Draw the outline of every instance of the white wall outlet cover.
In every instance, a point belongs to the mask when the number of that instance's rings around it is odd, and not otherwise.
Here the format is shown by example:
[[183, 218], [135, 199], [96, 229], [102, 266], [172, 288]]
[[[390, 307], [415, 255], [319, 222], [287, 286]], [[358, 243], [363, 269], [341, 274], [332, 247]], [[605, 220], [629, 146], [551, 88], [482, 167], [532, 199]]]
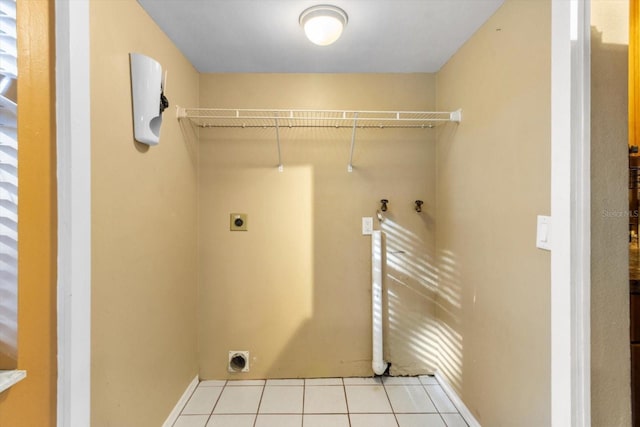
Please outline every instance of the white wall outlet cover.
[[551, 250], [551, 217], [549, 216], [537, 215], [537, 225], [536, 244], [537, 248], [547, 250]]
[[373, 230], [373, 218], [371, 217], [362, 217], [362, 234], [365, 235], [371, 235]]

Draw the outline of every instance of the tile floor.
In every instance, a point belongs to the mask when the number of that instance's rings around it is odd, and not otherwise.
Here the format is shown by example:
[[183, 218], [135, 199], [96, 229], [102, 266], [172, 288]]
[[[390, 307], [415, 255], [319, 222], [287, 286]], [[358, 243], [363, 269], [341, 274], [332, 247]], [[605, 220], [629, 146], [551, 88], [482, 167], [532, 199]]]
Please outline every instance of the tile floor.
[[174, 427], [467, 427], [466, 423], [433, 375], [416, 377], [347, 378], [227, 381], [201, 381], [183, 409]]

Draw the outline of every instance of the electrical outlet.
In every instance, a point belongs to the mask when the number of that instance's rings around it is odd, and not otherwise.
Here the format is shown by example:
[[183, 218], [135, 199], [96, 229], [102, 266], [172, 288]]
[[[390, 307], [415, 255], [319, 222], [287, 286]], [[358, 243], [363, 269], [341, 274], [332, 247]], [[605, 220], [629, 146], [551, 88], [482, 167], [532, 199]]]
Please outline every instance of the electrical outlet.
[[230, 213], [230, 231], [247, 231], [247, 214], [239, 213]]

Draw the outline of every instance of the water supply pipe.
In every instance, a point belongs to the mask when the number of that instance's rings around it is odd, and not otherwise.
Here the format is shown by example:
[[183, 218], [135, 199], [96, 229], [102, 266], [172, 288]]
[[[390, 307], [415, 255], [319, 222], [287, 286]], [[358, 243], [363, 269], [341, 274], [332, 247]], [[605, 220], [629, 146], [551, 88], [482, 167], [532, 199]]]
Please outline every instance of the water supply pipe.
[[372, 338], [373, 348], [372, 369], [376, 375], [382, 375], [386, 370], [388, 364], [383, 361], [383, 339], [382, 304], [382, 243], [382, 233], [379, 229], [372, 232]]

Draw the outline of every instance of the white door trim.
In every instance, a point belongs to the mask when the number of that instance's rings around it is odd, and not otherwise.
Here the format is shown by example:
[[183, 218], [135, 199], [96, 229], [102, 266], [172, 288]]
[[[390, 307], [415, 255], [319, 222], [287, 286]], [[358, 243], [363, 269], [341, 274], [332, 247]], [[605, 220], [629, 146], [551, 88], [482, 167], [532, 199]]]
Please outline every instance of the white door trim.
[[57, 316], [58, 354], [57, 422], [58, 427], [77, 427], [90, 425], [91, 269], [91, 166], [89, 36], [89, 0], [55, 0], [56, 67], [57, 163], [58, 225], [58, 312]]
[[591, 134], [591, 52], [591, 42], [590, 1], [572, 0], [572, 21], [576, 31], [570, 36], [572, 40], [572, 102], [571, 106], [572, 176], [572, 234], [571, 238], [572, 256], [571, 268], [574, 276], [572, 282], [572, 329], [572, 389], [573, 426], [591, 427], [591, 338], [590, 334], [591, 310]]
[[551, 210], [553, 227], [551, 263], [551, 427], [586, 427], [590, 425], [590, 139], [590, 0], [552, 0], [552, 145]]

